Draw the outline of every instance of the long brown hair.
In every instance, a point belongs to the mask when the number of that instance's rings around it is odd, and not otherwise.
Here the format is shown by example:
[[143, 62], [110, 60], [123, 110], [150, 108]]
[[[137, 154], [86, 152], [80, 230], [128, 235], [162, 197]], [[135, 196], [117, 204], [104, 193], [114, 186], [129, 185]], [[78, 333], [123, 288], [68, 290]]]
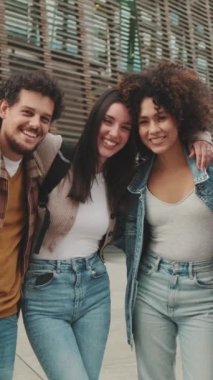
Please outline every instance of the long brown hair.
[[[111, 104], [118, 102], [125, 104], [120, 92], [115, 88], [113, 89], [109, 89], [97, 100], [90, 113], [83, 132], [76, 147], [73, 163], [73, 181], [69, 196], [73, 199], [79, 202], [85, 202], [91, 195], [91, 187], [95, 177], [99, 160], [99, 156], [97, 142], [99, 130], [102, 122], [107, 111]], [[135, 163], [135, 146], [133, 138], [133, 132], [132, 130], [128, 141], [124, 148], [107, 160], [104, 166], [103, 172], [106, 182], [109, 203], [111, 210], [115, 213], [120, 203], [123, 200], [127, 185], [132, 177]]]

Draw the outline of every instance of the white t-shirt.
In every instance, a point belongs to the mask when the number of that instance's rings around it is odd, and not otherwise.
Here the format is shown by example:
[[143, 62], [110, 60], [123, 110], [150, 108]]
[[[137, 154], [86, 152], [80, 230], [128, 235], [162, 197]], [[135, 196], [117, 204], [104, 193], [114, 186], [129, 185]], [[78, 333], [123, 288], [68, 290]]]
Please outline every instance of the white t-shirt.
[[87, 200], [87, 202], [78, 204], [79, 206], [75, 222], [72, 228], [67, 235], [62, 237], [55, 248], [52, 252], [42, 246], [39, 255], [34, 255], [35, 258], [44, 259], [56, 259], [56, 260], [77, 258], [78, 257], [86, 257], [98, 250], [99, 242], [108, 229], [110, 217], [107, 201], [107, 197], [104, 178], [102, 173], [98, 173], [91, 188], [91, 195], [92, 199]]
[[23, 159], [16, 161], [11, 160], [4, 156], [3, 158], [4, 160], [5, 167], [10, 177], [13, 177], [16, 173], [22, 160]]
[[146, 199], [146, 218], [150, 226], [151, 235], [148, 250], [150, 250], [163, 258], [178, 261], [199, 261], [211, 258], [213, 254], [213, 241], [212, 237], [213, 225], [213, 213], [195, 193], [194, 191], [179, 202], [171, 203], [164, 202], [155, 197], [147, 188]]

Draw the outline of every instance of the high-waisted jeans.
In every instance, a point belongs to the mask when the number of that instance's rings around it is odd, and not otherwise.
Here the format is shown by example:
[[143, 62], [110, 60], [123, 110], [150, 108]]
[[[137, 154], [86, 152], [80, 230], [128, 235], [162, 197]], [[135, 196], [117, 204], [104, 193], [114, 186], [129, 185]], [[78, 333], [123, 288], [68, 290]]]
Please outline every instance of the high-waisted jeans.
[[23, 316], [28, 338], [49, 380], [98, 380], [110, 325], [110, 299], [109, 280], [105, 265], [96, 253], [87, 258], [78, 258], [70, 260], [49, 260], [33, 259], [27, 273], [23, 291]]
[[135, 340], [138, 374], [139, 380], [175, 380], [176, 337], [179, 336], [184, 378], [186, 380], [213, 380], [213, 259], [197, 262], [178, 262], [162, 259], [152, 253], [144, 257], [141, 263], [138, 279], [138, 288], [133, 317], [134, 340]]

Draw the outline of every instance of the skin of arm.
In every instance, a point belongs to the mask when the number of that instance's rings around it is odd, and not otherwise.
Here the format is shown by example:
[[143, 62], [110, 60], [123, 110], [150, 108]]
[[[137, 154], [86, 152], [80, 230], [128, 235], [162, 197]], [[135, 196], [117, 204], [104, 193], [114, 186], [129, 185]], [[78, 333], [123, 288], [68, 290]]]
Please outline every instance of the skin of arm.
[[189, 156], [190, 158], [195, 156], [196, 162], [197, 167], [201, 170], [203, 170], [207, 168], [213, 160], [213, 149], [212, 138], [210, 132], [206, 131], [201, 131], [194, 136], [193, 141], [190, 147], [190, 154]]

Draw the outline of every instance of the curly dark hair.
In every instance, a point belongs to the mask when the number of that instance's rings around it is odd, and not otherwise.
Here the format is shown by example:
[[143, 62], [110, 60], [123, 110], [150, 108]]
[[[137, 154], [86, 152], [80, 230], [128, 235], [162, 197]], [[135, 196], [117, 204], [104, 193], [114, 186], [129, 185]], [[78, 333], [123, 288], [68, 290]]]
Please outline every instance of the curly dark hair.
[[42, 70], [35, 70], [22, 73], [17, 73], [12, 75], [7, 79], [1, 82], [0, 87], [0, 99], [5, 99], [11, 105], [15, 104], [19, 98], [20, 92], [22, 89], [32, 91], [38, 92], [45, 96], [49, 97], [54, 103], [55, 106], [52, 118], [52, 121], [58, 119], [61, 115], [63, 108], [63, 94], [56, 80], [44, 71]]
[[139, 151], [143, 154], [147, 150], [141, 142], [138, 132], [137, 126], [141, 103], [145, 97], [151, 97], [156, 105], [165, 109], [169, 114], [173, 116], [178, 125], [179, 137], [183, 143], [188, 143], [196, 132], [206, 130], [212, 121], [211, 103], [210, 96], [210, 91], [207, 86], [196, 71], [178, 63], [166, 60], [162, 60], [156, 65], [145, 68], [141, 73], [127, 73], [121, 79], [119, 85], [119, 89], [128, 105], [132, 114], [136, 135], [136, 140]]

